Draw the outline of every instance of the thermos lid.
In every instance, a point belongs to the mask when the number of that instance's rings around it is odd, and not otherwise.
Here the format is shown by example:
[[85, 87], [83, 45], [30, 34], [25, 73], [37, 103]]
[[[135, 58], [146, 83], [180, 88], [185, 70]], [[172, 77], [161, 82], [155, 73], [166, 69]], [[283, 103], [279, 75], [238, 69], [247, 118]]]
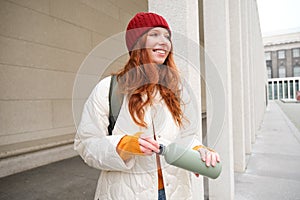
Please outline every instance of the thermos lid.
[[159, 153], [157, 154], [161, 155], [165, 153], [164, 152], [165, 146], [162, 144], [160, 144], [159, 147]]

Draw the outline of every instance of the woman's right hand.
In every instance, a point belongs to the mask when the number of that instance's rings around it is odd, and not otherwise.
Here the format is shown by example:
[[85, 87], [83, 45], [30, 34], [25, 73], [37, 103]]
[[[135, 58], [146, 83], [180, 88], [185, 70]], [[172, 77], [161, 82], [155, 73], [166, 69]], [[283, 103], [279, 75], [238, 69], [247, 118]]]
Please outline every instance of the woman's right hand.
[[152, 155], [154, 152], [157, 153], [159, 152], [159, 145], [157, 141], [155, 141], [152, 137], [146, 136], [141, 132], [139, 132], [133, 135], [126, 135], [122, 138], [117, 146], [117, 151], [120, 156], [124, 161], [128, 160], [131, 156], [136, 155]]
[[146, 136], [142, 135], [141, 134], [138, 140], [140, 147], [141, 151], [146, 155], [152, 155], [154, 153], [159, 153], [159, 143], [151, 137]]

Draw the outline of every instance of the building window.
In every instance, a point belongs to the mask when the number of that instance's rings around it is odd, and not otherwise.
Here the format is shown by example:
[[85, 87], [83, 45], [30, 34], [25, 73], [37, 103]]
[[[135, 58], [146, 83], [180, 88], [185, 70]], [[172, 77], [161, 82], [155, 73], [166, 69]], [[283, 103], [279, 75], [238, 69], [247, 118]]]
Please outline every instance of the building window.
[[285, 51], [284, 50], [280, 50], [279, 52], [278, 50], [278, 59], [285, 59]]
[[300, 57], [300, 49], [299, 48], [297, 49], [292, 49], [292, 52], [293, 58]]
[[265, 60], [271, 60], [271, 52], [265, 52]]
[[272, 68], [268, 66], [267, 68], [268, 78], [271, 79], [272, 77]]
[[286, 71], [285, 66], [281, 65], [280, 67], [279, 65], [279, 78], [285, 78], [286, 76]]
[[300, 77], [300, 66], [296, 65], [295, 67], [294, 65], [293, 71], [294, 77]]

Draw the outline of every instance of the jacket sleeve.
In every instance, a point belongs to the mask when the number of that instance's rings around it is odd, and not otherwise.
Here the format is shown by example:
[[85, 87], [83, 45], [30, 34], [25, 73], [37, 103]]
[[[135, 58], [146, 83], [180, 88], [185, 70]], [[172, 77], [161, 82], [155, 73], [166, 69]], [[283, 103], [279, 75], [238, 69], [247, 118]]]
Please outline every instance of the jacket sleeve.
[[108, 132], [107, 127], [109, 123], [108, 119], [109, 111], [109, 106], [108, 97], [110, 82], [110, 78], [105, 78], [96, 86], [87, 100], [84, 106], [82, 114], [80, 123], [77, 129], [74, 144], [74, 148], [80, 155], [87, 164], [92, 167], [103, 170], [120, 171], [126, 171], [132, 168], [134, 164], [134, 159], [130, 159], [125, 163], [121, 158], [117, 152], [116, 148], [118, 144], [121, 139], [125, 134], [114, 135], [108, 136]]

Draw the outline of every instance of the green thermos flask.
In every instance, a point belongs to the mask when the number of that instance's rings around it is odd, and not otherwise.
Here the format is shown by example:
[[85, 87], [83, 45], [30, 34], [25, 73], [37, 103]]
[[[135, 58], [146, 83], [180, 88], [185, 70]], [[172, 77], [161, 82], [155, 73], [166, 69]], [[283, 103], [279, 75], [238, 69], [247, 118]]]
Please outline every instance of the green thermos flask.
[[205, 163], [206, 162], [203, 162], [198, 151], [190, 149], [183, 148], [179, 146], [179, 145], [175, 143], [172, 143], [166, 146], [160, 144], [160, 150], [159, 155], [163, 155], [167, 163], [174, 166], [196, 173], [200, 174], [200, 175], [215, 179], [220, 175], [222, 168], [222, 166], [220, 162], [215, 165], [214, 167], [212, 166], [207, 167]]

